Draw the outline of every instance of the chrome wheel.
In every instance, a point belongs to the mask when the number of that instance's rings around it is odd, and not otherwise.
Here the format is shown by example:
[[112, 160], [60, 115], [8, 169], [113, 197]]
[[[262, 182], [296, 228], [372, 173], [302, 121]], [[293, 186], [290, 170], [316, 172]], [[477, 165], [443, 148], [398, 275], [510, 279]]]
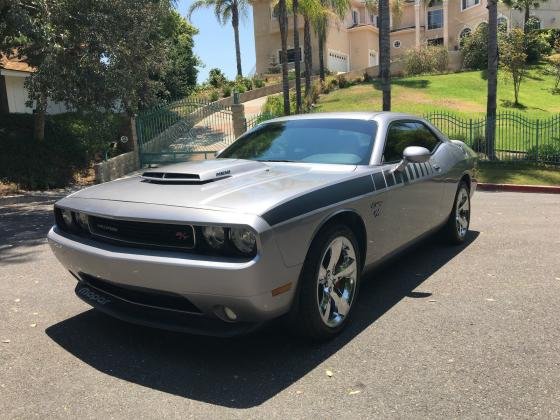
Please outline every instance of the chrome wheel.
[[463, 238], [466, 234], [468, 230], [470, 219], [470, 200], [468, 191], [464, 188], [461, 188], [458, 193], [457, 196], [455, 215], [457, 233], [460, 238]]
[[329, 327], [337, 327], [342, 323], [348, 314], [354, 298], [357, 282], [357, 265], [355, 249], [350, 240], [343, 236], [337, 236], [328, 246], [322, 256], [318, 272], [317, 287], [317, 303], [320, 315], [324, 323]]

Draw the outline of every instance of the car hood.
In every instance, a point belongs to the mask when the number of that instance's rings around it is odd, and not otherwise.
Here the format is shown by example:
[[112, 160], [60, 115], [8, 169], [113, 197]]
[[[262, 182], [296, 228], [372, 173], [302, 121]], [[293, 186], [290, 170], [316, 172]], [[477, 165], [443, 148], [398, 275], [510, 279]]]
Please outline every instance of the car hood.
[[334, 183], [352, 177], [357, 167], [352, 165], [311, 164], [299, 163], [261, 162], [234, 159], [215, 159], [196, 162], [187, 162], [144, 171], [143, 175], [137, 175], [84, 189], [72, 195], [72, 198], [124, 202], [142, 203], [191, 208], [234, 211], [259, 215], [287, 200], [322, 186]]

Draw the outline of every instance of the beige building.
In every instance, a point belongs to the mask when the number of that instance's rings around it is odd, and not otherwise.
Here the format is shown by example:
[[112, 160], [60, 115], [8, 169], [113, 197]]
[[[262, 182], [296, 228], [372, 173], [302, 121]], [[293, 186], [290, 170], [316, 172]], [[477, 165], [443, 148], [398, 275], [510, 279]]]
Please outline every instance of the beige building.
[[[483, 22], [488, 21], [487, 0], [432, 0], [426, 7], [421, 0], [404, 0], [402, 15], [397, 19], [394, 15], [391, 20], [391, 57], [397, 57], [409, 49], [426, 44], [445, 45], [450, 52], [459, 50], [460, 38], [465, 36]], [[344, 19], [330, 21], [324, 53], [326, 66], [331, 72], [342, 72], [362, 69], [378, 64], [378, 17], [369, 11], [364, 1], [352, 0], [352, 8]], [[271, 0], [253, 0], [254, 31], [256, 54], [256, 70], [258, 74], [268, 73], [278, 68], [280, 60], [280, 34], [278, 20]], [[542, 28], [560, 28], [560, 0], [550, 0], [542, 3], [540, 8], [531, 11], [531, 15], [539, 19]], [[523, 14], [499, 4], [499, 22], [509, 28], [523, 27]], [[292, 64], [294, 59], [293, 40], [293, 17], [289, 16], [288, 59]], [[312, 40], [314, 70], [318, 71], [318, 43], [314, 34]], [[298, 17], [298, 26], [303, 52], [303, 19]]]

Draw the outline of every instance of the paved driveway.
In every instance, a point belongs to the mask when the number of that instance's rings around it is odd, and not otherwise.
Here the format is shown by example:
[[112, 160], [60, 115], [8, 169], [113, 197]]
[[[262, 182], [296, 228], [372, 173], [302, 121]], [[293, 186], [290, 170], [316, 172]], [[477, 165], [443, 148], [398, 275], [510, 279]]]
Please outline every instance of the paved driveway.
[[388, 266], [368, 276], [364, 284], [352, 325], [342, 336], [325, 345], [308, 345], [271, 328], [246, 339], [221, 340], [168, 333], [129, 325], [95, 313], [73, 295], [73, 279], [56, 263], [43, 238], [51, 222], [50, 205], [19, 205], [0, 208], [0, 418], [59, 417], [99, 418], [146, 417], [256, 418], [269, 417], [296, 418], [435, 417], [560, 417], [560, 196], [478, 192], [473, 203], [472, 231], [465, 247], [449, 248], [429, 240]]

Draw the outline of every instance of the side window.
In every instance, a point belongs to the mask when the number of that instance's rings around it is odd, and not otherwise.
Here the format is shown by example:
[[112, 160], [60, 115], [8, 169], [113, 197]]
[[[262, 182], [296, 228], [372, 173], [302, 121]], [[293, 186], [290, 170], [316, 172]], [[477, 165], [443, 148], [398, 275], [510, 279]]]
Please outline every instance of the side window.
[[383, 158], [383, 162], [397, 162], [401, 160], [405, 148], [409, 146], [419, 146], [427, 148], [431, 153], [439, 143], [439, 139], [422, 123], [407, 121], [400, 121], [391, 124], [387, 136]]

